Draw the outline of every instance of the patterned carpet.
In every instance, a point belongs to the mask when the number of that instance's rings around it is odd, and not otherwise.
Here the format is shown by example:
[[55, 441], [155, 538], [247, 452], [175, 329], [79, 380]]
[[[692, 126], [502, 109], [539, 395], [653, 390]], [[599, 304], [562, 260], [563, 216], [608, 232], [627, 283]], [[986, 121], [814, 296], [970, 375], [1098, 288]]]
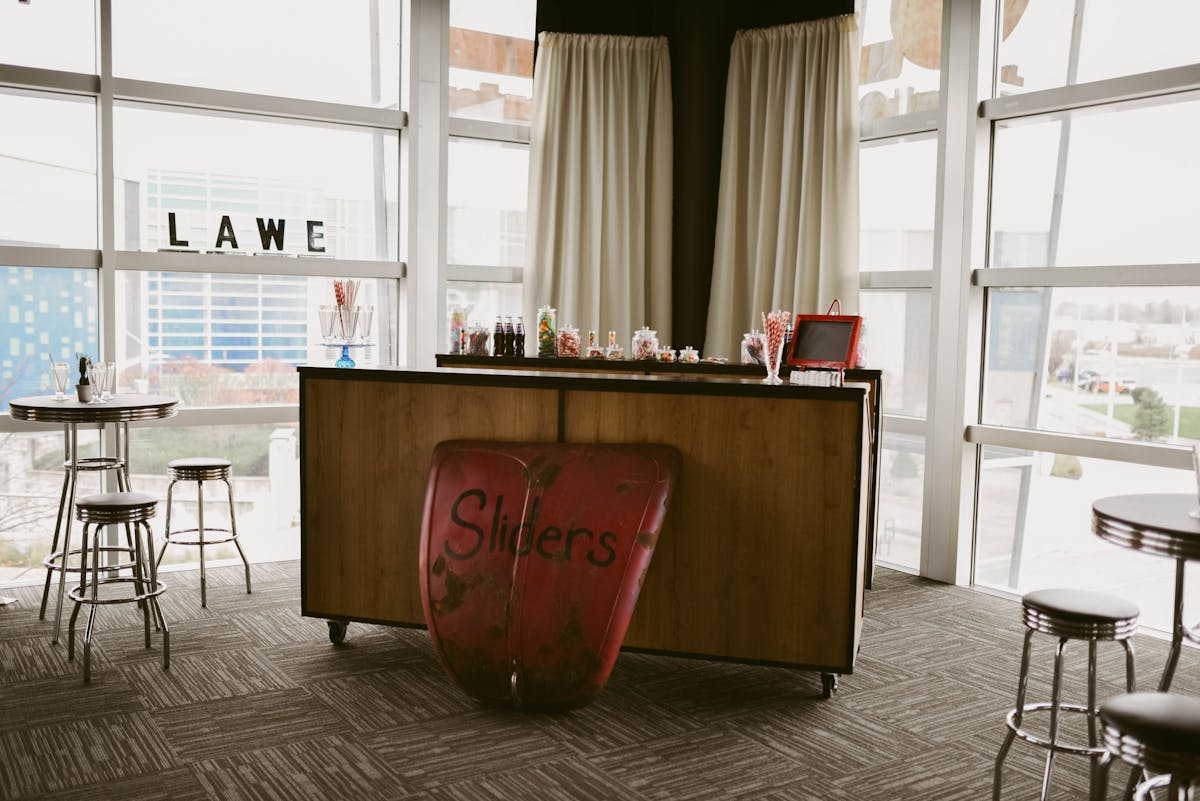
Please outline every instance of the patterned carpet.
[[[172, 665], [162, 671], [160, 643], [143, 650], [140, 621], [131, 607], [103, 607], [98, 617], [92, 683], [82, 684], [80, 662], [67, 662], [64, 647], [49, 644], [50, 623], [37, 621], [37, 587], [11, 591], [21, 603], [0, 609], [0, 799], [372, 799], [424, 801], [748, 799], [793, 800], [906, 799], [937, 801], [990, 798], [992, 766], [1015, 690], [1022, 630], [1016, 603], [882, 569], [868, 598], [861, 657], [834, 700], [821, 701], [819, 676], [789, 670], [622, 653], [606, 692], [589, 708], [555, 716], [484, 708], [467, 699], [445, 678], [423, 631], [352, 625], [344, 647], [330, 645], [324, 621], [299, 618], [298, 563], [256, 564], [254, 595], [245, 595], [239, 566], [209, 571], [209, 609], [199, 608], [197, 574], [172, 572], [163, 606], [172, 627]], [[1017, 742], [1006, 765], [1004, 799], [1036, 798], [1043, 752]], [[1054, 799], [1086, 798], [1087, 763], [1065, 756], [1056, 763]], [[1166, 656], [1166, 643], [1140, 635], [1136, 643], [1142, 687], [1155, 684]], [[1119, 647], [1101, 646], [1101, 696], [1121, 691], [1124, 667]], [[1050, 639], [1038, 637], [1030, 696], [1047, 697], [1053, 655]], [[1190, 650], [1180, 666], [1175, 689], [1200, 694], [1200, 659]], [[1067, 668], [1069, 694], [1082, 701], [1085, 648], [1077, 646]], [[1115, 769], [1113, 798], [1126, 772]], [[1067, 730], [1082, 740], [1081, 724]]]

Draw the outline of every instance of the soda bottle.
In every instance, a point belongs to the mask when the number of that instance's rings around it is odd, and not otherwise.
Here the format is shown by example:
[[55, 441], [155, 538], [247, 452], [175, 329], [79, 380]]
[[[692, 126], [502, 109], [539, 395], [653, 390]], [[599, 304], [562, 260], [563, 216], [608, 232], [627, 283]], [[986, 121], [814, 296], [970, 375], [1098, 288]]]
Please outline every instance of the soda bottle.
[[523, 357], [525, 349], [525, 332], [522, 315], [516, 318], [515, 332], [515, 336], [513, 348], [513, 355], [517, 357]]
[[505, 355], [506, 343], [505, 328], [501, 317], [497, 315], [493, 333], [493, 356], [500, 357]]
[[511, 316], [505, 317], [505, 344], [504, 355], [510, 357], [515, 355], [515, 346], [516, 340], [514, 324]]

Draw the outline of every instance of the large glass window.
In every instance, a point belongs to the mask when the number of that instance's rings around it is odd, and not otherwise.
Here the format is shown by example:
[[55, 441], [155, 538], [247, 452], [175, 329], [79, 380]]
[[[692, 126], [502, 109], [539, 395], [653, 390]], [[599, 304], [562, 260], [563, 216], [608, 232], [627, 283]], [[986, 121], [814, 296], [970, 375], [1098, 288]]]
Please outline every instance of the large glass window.
[[[1002, 33], [998, 56], [998, 96], [1087, 82], [1189, 64], [1197, 60], [1196, 30], [1200, 30], [1200, 5], [1190, 0], [1143, 0], [1134, 4], [1109, 0], [1004, 0]], [[1075, 34], [1075, 11], [1082, 14]], [[1073, 59], [1075, 76], [1071, 75]]]
[[97, 275], [94, 270], [49, 268], [0, 267], [0, 408], [7, 411], [7, 401], [18, 397], [53, 394], [54, 390], [47, 359], [72, 362], [77, 353], [97, 355]]
[[937, 109], [939, 104], [942, 12], [942, 0], [864, 0], [864, 7], [860, 15], [862, 50], [860, 61], [860, 114], [863, 121]]
[[927, 409], [931, 290], [923, 289], [889, 291], [863, 291], [860, 295], [860, 308], [865, 320], [863, 334], [867, 366], [883, 371], [883, 413], [924, 417]]
[[935, 133], [882, 142], [865, 142], [860, 151], [860, 263], [862, 271], [906, 270], [930, 270], [933, 264], [937, 137]]
[[536, 0], [510, 0], [501, 4], [490, 0], [450, 0], [449, 108], [451, 116], [500, 122], [528, 123], [531, 116], [532, 86]]
[[[54, 2], [0, 2], [0, 63], [14, 65], [86, 73], [96, 73], [95, 28], [95, 0], [54, 0]], [[4, 114], [0, 114], [0, 118], [14, 119]]]
[[881, 452], [879, 510], [876, 533], [876, 553], [879, 558], [892, 564], [915, 570], [919, 567], [923, 513], [923, 496], [925, 451], [925, 437], [917, 435], [902, 435], [889, 432], [885, 423]]
[[[1171, 623], [1175, 561], [1124, 549], [1100, 539], [1091, 532], [1091, 504], [1100, 497], [1132, 493], [1195, 492], [1195, 478], [1192, 472], [1043, 452], [984, 446], [980, 463], [975, 583], [1019, 593], [1050, 586], [1068, 586], [1119, 593], [1140, 606], [1143, 626], [1169, 631]], [[1200, 581], [1188, 581], [1188, 608], [1200, 601]]]
[[526, 145], [476, 139], [452, 138], [449, 144], [447, 171], [447, 263], [454, 264], [521, 267], [524, 257], [529, 151]]
[[[469, 323], [485, 326], [491, 332], [497, 316], [517, 318], [522, 312], [522, 289], [519, 283], [499, 283], [454, 281], [447, 283], [447, 307], [458, 306], [467, 309]], [[532, 338], [527, 335], [527, 342], [532, 343]]]
[[1200, 440], [1200, 287], [1096, 287], [993, 290], [989, 295], [985, 391], [982, 421], [990, 424], [1127, 439], [1186, 444]]
[[0, 245], [28, 245], [95, 249], [97, 245], [96, 125], [95, 100], [38, 92], [0, 89], [0, 166]]
[[115, 113], [115, 181], [118, 248], [136, 250], [185, 250], [216, 253], [282, 252], [295, 255], [336, 257], [343, 259], [395, 259], [397, 251], [397, 133], [356, 127], [281, 122], [247, 116], [169, 111], [140, 104], [118, 104]]
[[[319, 306], [335, 304], [331, 279], [289, 276], [119, 271], [118, 276], [118, 387], [171, 395], [192, 406], [220, 406], [298, 402], [296, 364], [331, 364], [341, 351], [323, 347]], [[360, 315], [360, 328], [375, 347], [354, 348], [353, 360], [366, 364], [392, 363], [394, 280], [371, 279], [360, 282], [356, 305], [370, 310], [370, 323]]]
[[1196, 135], [1200, 128], [1200, 95], [1193, 93], [1168, 99], [1130, 103], [1001, 122], [996, 125], [993, 174], [991, 266], [1010, 267], [1113, 265], [1200, 262], [1200, 239], [1193, 232], [1200, 215], [1200, 160], [1195, 157]]
[[400, 72], [399, 63], [400, 0], [342, 0], [334, 4], [320, 0], [192, 0], [164, 3], [153, 0], [121, 0], [113, 3], [113, 71], [117, 76], [194, 86], [386, 108], [398, 108]]

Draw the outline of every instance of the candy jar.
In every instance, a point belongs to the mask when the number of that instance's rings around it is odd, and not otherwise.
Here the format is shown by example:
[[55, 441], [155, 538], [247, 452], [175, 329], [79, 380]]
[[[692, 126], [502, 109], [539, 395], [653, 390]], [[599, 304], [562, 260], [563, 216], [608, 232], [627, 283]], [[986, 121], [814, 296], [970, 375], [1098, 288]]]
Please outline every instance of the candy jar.
[[763, 334], [756, 330], [752, 330], [743, 335], [743, 340], [741, 344], [741, 364], [755, 364], [760, 365], [764, 364], [763, 359]]
[[468, 325], [468, 311], [466, 307], [458, 305], [450, 306], [448, 314], [449, 320], [449, 332], [450, 354], [461, 354], [462, 332], [466, 330]]
[[618, 344], [614, 344], [606, 349], [605, 356], [606, 360], [624, 360], [624, 351], [622, 346]]
[[487, 327], [478, 324], [474, 324], [469, 327], [467, 334], [468, 343], [467, 350], [468, 354], [474, 356], [489, 356], [489, 331]]
[[658, 361], [662, 363], [672, 363], [676, 361], [676, 352], [669, 346], [659, 348], [658, 355]]
[[537, 325], [537, 357], [553, 357], [557, 355], [556, 346], [556, 309], [548, 306], [543, 306], [538, 308]]
[[604, 359], [604, 349], [599, 346], [597, 339], [597, 332], [594, 330], [589, 330], [588, 345], [586, 355], [587, 359]]
[[700, 359], [700, 355], [698, 351], [690, 346], [686, 346], [680, 350], [678, 360], [681, 363], [690, 364], [694, 364], [698, 363]]
[[571, 326], [564, 326], [558, 330], [557, 341], [557, 355], [561, 358], [579, 358], [580, 354], [580, 338], [578, 328]]
[[631, 352], [633, 360], [656, 360], [658, 351], [658, 338], [655, 330], [644, 327], [635, 332], [632, 339]]

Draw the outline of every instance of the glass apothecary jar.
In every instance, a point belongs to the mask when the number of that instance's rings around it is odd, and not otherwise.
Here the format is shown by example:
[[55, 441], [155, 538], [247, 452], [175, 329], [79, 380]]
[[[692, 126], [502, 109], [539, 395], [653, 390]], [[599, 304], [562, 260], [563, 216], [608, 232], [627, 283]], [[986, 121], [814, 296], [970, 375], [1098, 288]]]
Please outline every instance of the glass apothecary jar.
[[698, 351], [690, 346], [686, 346], [680, 350], [678, 360], [680, 363], [691, 364], [697, 364], [700, 360], [700, 355]]
[[556, 309], [548, 306], [543, 306], [538, 308], [537, 321], [537, 357], [553, 357], [557, 355], [556, 328]]
[[633, 360], [656, 360], [658, 352], [658, 341], [657, 332], [644, 326], [636, 331], [632, 338], [631, 353]]
[[458, 355], [463, 353], [462, 345], [464, 341], [463, 332], [468, 329], [468, 310], [466, 306], [454, 305], [448, 311], [449, 346], [451, 354]]
[[747, 365], [751, 364], [764, 365], [763, 354], [763, 333], [756, 330], [752, 330], [743, 335], [743, 339], [741, 345], [741, 357], [740, 362]]
[[580, 338], [579, 329], [572, 326], [563, 326], [558, 330], [557, 339], [557, 356], [561, 358], [580, 358]]
[[676, 351], [669, 346], [661, 347], [658, 352], [658, 361], [662, 363], [674, 363], [676, 360]]

